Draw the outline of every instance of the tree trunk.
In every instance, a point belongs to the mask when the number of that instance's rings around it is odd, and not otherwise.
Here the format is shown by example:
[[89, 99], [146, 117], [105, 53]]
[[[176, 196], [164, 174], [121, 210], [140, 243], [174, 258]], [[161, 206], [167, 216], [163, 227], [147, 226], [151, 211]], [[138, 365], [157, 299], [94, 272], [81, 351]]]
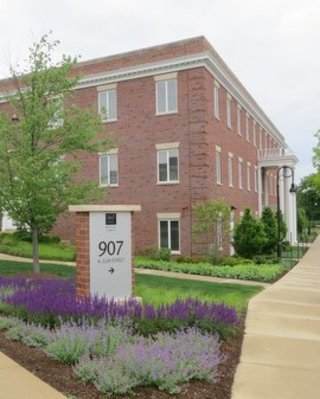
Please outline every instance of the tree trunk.
[[39, 273], [40, 272], [39, 255], [39, 250], [38, 233], [38, 229], [37, 227], [33, 227], [32, 230], [32, 248], [33, 266], [33, 270], [35, 273]]

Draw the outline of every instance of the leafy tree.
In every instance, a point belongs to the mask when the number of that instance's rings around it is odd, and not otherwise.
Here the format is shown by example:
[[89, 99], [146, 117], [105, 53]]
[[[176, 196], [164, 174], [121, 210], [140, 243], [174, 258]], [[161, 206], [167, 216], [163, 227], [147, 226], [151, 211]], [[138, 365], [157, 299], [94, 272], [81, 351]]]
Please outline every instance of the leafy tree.
[[297, 205], [298, 209], [304, 208], [306, 218], [309, 222], [308, 227], [310, 227], [310, 222], [320, 220], [320, 178], [318, 174], [312, 173], [302, 179], [298, 187], [297, 194]]
[[267, 242], [267, 238], [261, 221], [255, 218], [251, 214], [250, 209], [246, 209], [244, 215], [241, 220], [239, 224], [236, 226], [234, 234], [234, 247], [237, 254], [246, 258], [251, 258], [262, 253], [263, 249]]
[[269, 207], [265, 207], [262, 214], [261, 221], [263, 225], [264, 230], [266, 234], [267, 239], [266, 243], [263, 248], [263, 253], [267, 254], [271, 254], [275, 252], [277, 247], [277, 228], [276, 223], [275, 216], [271, 208]]
[[[208, 245], [208, 253], [213, 249], [219, 251], [222, 246], [224, 238], [229, 231], [230, 223], [230, 206], [222, 201], [212, 200], [198, 202], [194, 207], [195, 222], [192, 229], [194, 236], [202, 236]], [[221, 240], [221, 243], [216, 241]]]
[[299, 236], [301, 236], [305, 234], [308, 228], [308, 220], [306, 216], [306, 213], [304, 208], [298, 208], [297, 213], [297, 229]]
[[98, 139], [101, 129], [101, 123], [98, 117], [88, 110], [81, 109], [72, 104], [75, 87], [80, 77], [71, 77], [71, 70], [78, 60], [65, 55], [59, 63], [52, 63], [52, 55], [59, 42], [51, 40], [49, 35], [45, 35], [30, 48], [26, 70], [17, 71], [11, 67], [13, 90], [6, 98], [11, 106], [10, 111], [16, 114], [17, 123], [13, 123], [8, 114], [0, 113], [0, 199], [1, 209], [10, 215], [20, 227], [28, 228], [32, 232], [33, 248], [33, 266], [35, 272], [39, 272], [38, 240], [39, 234], [50, 230], [61, 212], [65, 211], [68, 205], [95, 200], [102, 194], [96, 182], [81, 182], [78, 175], [81, 165], [76, 156], [82, 151], [98, 153], [109, 149], [112, 145], [111, 138]]

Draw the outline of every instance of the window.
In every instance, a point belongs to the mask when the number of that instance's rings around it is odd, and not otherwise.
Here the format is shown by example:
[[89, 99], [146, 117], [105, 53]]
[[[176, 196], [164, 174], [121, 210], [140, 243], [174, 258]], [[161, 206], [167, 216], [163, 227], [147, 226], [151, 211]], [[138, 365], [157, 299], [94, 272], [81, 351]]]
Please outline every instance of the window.
[[164, 144], [156, 145], [157, 151], [158, 175], [158, 184], [167, 183], [179, 183], [179, 143], [170, 143], [168, 144]]
[[216, 180], [217, 184], [221, 185], [222, 183], [222, 179], [221, 162], [221, 148], [217, 146], [216, 147], [216, 157], [215, 155], [216, 161]]
[[264, 147], [266, 151], [268, 148], [268, 137], [266, 132], [265, 134], [265, 147]]
[[100, 155], [100, 185], [103, 186], [117, 186], [118, 184], [118, 157], [117, 150], [113, 150], [109, 152], [110, 153]]
[[250, 191], [251, 191], [251, 165], [248, 161], [247, 166], [247, 190]]
[[254, 189], [257, 194], [258, 191], [258, 168], [259, 167], [255, 166], [254, 179]]
[[220, 115], [219, 94], [220, 86], [218, 82], [215, 82], [214, 89], [214, 116], [218, 119], [220, 119]]
[[243, 189], [243, 161], [240, 157], [238, 160], [238, 183], [239, 189]]
[[228, 170], [229, 186], [232, 187], [233, 187], [234, 183], [233, 182], [233, 155], [234, 154], [230, 153], [228, 155]]
[[159, 248], [166, 248], [170, 249], [173, 254], [176, 254], [180, 253], [180, 222], [179, 218], [175, 219], [162, 219], [161, 215], [160, 218], [158, 213], [158, 219], [159, 226], [158, 224], [159, 234]]
[[259, 148], [261, 151], [263, 146], [262, 141], [262, 129], [260, 126], [259, 133]]
[[250, 130], [249, 119], [250, 117], [248, 113], [246, 113], [246, 137], [247, 141], [250, 141]]
[[221, 252], [223, 249], [223, 225], [221, 217], [218, 217], [216, 224], [216, 241], [217, 247]]
[[242, 124], [241, 126], [242, 118], [241, 111], [242, 109], [240, 105], [238, 103], [237, 112], [237, 131], [240, 136], [242, 136]]
[[232, 128], [232, 99], [230, 94], [227, 94], [226, 107], [227, 127], [229, 128]]
[[[173, 74], [171, 75], [176, 77], [170, 78], [169, 80], [169, 75], [163, 75], [155, 78], [156, 82], [156, 114], [158, 115], [178, 112], [177, 87], [177, 77], [176, 79], [177, 74]], [[165, 77], [168, 76], [168, 78]]]
[[117, 102], [116, 89], [111, 89], [107, 90], [103, 90], [99, 91], [98, 96], [98, 112], [101, 117], [102, 121], [107, 122], [116, 121], [117, 119]]
[[256, 127], [256, 122], [257, 121], [253, 120], [253, 143], [256, 148], [257, 144], [257, 140]]

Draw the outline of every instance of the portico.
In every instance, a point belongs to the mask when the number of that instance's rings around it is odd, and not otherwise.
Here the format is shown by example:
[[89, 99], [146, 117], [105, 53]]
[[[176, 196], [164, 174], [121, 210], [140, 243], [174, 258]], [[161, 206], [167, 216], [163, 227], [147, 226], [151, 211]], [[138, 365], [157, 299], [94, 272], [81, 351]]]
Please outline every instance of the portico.
[[287, 240], [292, 244], [297, 243], [297, 230], [296, 207], [296, 194], [288, 191], [290, 190], [290, 181], [283, 176], [287, 176], [286, 167], [294, 169], [298, 159], [289, 148], [274, 148], [270, 149], [258, 150], [258, 181], [259, 203], [259, 215], [261, 216], [264, 207], [268, 206], [268, 197], [266, 175], [268, 170], [283, 168], [279, 172], [279, 181], [280, 207], [288, 229], [287, 234]]

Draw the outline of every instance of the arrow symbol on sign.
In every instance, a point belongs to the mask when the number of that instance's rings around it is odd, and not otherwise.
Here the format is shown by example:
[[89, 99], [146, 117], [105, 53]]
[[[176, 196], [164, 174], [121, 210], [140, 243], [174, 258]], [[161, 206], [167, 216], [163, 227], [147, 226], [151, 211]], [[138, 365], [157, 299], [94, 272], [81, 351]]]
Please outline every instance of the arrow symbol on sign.
[[114, 272], [114, 268], [112, 267], [108, 270], [112, 275]]

